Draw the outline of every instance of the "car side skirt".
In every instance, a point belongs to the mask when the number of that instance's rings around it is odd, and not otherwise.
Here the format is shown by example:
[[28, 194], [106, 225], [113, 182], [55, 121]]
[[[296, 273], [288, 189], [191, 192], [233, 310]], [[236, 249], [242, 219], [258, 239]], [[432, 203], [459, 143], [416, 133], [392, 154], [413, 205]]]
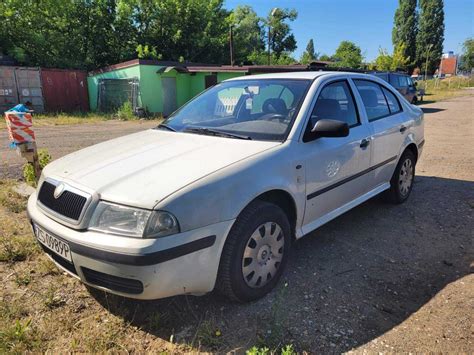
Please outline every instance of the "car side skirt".
[[301, 228], [301, 233], [297, 233], [296, 238], [300, 238], [339, 216], [360, 204], [364, 202], [386, 190], [390, 188], [390, 184], [387, 182], [364, 194], [342, 206], [319, 218], [306, 225]]

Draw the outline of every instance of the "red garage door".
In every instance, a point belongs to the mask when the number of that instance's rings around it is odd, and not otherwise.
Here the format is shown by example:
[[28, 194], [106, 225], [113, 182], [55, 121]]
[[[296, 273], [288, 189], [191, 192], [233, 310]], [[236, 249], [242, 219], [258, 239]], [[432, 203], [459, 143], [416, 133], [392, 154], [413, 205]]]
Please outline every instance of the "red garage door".
[[64, 112], [85, 111], [89, 110], [87, 83], [87, 75], [85, 71], [66, 70], [56, 69], [41, 69], [41, 78], [46, 111], [53, 112]]

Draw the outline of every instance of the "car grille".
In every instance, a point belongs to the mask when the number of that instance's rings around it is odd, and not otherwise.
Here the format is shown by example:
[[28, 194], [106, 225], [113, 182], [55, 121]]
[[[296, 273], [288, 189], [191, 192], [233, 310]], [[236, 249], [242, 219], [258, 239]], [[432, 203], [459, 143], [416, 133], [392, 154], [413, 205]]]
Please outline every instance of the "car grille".
[[115, 291], [131, 294], [139, 294], [143, 292], [143, 285], [140, 281], [132, 279], [124, 278], [107, 274], [90, 269], [85, 267], [81, 267], [81, 269], [87, 282], [91, 284], [99, 286]]
[[54, 191], [56, 186], [48, 181], [44, 181], [38, 195], [38, 200], [47, 208], [61, 215], [73, 220], [78, 221], [80, 217], [88, 198], [67, 190], [66, 190], [57, 198], [54, 197]]

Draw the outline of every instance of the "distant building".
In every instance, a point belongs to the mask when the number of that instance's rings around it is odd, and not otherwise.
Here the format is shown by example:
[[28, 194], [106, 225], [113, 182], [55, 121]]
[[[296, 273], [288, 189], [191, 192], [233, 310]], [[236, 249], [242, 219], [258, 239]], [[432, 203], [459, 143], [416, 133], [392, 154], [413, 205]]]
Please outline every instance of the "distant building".
[[224, 80], [244, 75], [294, 71], [323, 70], [329, 64], [326, 62], [316, 61], [308, 65], [299, 64], [289, 65], [248, 65], [240, 66], [216, 65], [159, 61], [151, 60], [137, 59], [113, 65], [90, 72], [88, 76], [88, 86], [90, 109], [94, 111], [109, 112], [114, 112], [126, 102], [130, 102], [134, 111], [143, 110], [150, 113], [167, 116], [202, 91]]
[[453, 54], [455, 53], [451, 51], [450, 52], [443, 54], [438, 71], [439, 75], [443, 75], [448, 76], [456, 75], [457, 71], [458, 59], [457, 55]]

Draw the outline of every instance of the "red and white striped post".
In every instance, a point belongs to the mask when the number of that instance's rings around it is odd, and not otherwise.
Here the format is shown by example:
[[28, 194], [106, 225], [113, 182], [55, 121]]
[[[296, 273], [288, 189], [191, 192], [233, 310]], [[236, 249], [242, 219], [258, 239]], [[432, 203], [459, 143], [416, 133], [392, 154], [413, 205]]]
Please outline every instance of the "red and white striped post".
[[18, 149], [18, 153], [34, 166], [35, 174], [37, 179], [39, 178], [41, 171], [37, 152], [37, 148], [35, 140], [35, 135], [32, 126], [32, 115], [28, 112], [21, 112], [9, 111], [5, 113], [5, 117], [10, 140]]

